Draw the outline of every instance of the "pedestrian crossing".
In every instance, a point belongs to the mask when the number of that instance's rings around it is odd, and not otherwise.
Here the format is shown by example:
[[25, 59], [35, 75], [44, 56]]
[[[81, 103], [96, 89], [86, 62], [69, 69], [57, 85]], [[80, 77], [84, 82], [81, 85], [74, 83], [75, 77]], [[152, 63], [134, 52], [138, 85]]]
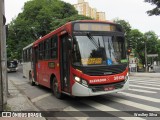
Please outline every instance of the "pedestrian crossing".
[[154, 91], [143, 90], [141, 89], [137, 89], [129, 88], [129, 91], [133, 91], [145, 93], [158, 93]]
[[160, 88], [158, 87], [159, 88], [146, 86], [140, 85], [130, 85], [128, 86], [132, 87], [145, 88], [155, 90], [160, 90]]
[[[151, 84], [160, 85], [160, 83], [155, 82], [157, 81], [153, 82], [143, 81], [138, 81], [135, 83], [146, 83]], [[133, 82], [134, 84], [134, 81]]]
[[[76, 102], [72, 102], [68, 101], [69, 105], [63, 109], [63, 111], [68, 113], [71, 118], [58, 117], [58, 119], [62, 119], [75, 120], [89, 120], [93, 117], [93, 120], [99, 119], [104, 117], [97, 116], [99, 117], [95, 117], [97, 113], [94, 111], [101, 111], [115, 117], [107, 117], [107, 119], [116, 120], [145, 120], [146, 118], [140, 116], [136, 117], [134, 115], [134, 111], [135, 113], [140, 112], [144, 113], [142, 112], [148, 111], [153, 112], [157, 114], [160, 114], [160, 89], [159, 84], [160, 86], [160, 81], [159, 79], [139, 77], [130, 77], [129, 86], [129, 90], [122, 91], [117, 93], [108, 94], [106, 95], [89, 97], [81, 98], [76, 99]], [[35, 103], [42, 100], [46, 98], [53, 97], [50, 93], [45, 93], [47, 94], [32, 99], [31, 101]], [[78, 114], [82, 116], [77, 116], [72, 113], [73, 111]], [[91, 114], [85, 113], [87, 112], [85, 111], [94, 112]], [[160, 117], [153, 118], [159, 120], [160, 118]], [[147, 120], [151, 120], [153, 119], [147, 118]], [[67, 103], [66, 99], [65, 102]], [[54, 104], [54, 103], [55, 102], [51, 103]]]
[[[135, 111], [136, 114], [136, 111], [150, 111], [150, 112], [154, 111], [154, 113], [159, 114], [160, 114], [160, 91], [159, 83], [160, 85], [160, 80], [156, 79], [143, 78], [136, 78], [132, 77], [130, 81], [130, 86], [129, 90], [121, 92], [118, 92], [116, 95], [115, 93], [103, 96], [87, 98], [78, 100], [77, 103], [82, 103], [90, 107], [99, 111], [103, 111], [111, 114], [118, 117], [119, 119], [124, 120], [144, 120], [147, 118], [141, 117], [133, 117], [135, 116], [129, 117], [125, 117], [128, 116], [132, 116], [126, 111]], [[70, 106], [69, 109], [71, 111], [81, 111], [81, 107], [74, 107], [74, 105], [72, 106]], [[82, 117], [82, 119], [86, 120], [90, 118], [90, 117], [85, 116], [87, 117]], [[121, 115], [118, 115], [114, 112], [118, 112], [119, 110]], [[79, 120], [81, 117], [79, 118], [75, 118]], [[157, 117], [157, 120], [160, 118], [160, 117]], [[154, 95], [153, 97], [151, 96]]]

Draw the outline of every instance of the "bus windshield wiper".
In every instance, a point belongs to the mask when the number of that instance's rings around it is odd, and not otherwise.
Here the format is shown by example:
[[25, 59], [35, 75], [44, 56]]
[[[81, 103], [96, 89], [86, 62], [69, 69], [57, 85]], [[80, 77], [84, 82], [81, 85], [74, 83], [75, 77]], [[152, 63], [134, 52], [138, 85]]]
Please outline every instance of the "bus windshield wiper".
[[98, 38], [98, 41], [99, 43], [97, 45], [97, 43], [93, 36], [89, 33], [87, 33], [87, 36], [90, 40], [95, 46], [97, 49], [100, 48], [100, 43]]

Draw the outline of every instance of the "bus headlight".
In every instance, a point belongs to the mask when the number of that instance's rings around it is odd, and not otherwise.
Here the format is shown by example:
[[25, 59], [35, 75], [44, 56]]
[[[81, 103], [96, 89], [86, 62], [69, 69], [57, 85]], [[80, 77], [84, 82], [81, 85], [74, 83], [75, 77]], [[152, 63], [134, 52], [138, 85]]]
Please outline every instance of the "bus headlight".
[[75, 76], [74, 78], [76, 82], [80, 82], [81, 80], [79, 77]]
[[74, 80], [79, 83], [83, 85], [84, 86], [88, 87], [88, 84], [86, 80], [79, 78], [81, 77], [74, 76]]

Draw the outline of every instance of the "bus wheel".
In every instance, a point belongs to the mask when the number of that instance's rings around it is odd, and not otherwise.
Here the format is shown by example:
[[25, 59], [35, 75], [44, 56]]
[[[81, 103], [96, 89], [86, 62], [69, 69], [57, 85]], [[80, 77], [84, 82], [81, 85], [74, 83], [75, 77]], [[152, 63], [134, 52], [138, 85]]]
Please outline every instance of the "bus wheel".
[[36, 85], [35, 84], [35, 82], [33, 80], [31, 73], [29, 73], [29, 81], [32, 86]]
[[58, 83], [56, 77], [54, 77], [52, 84], [52, 91], [56, 98], [61, 99], [62, 99], [62, 93], [59, 92]]

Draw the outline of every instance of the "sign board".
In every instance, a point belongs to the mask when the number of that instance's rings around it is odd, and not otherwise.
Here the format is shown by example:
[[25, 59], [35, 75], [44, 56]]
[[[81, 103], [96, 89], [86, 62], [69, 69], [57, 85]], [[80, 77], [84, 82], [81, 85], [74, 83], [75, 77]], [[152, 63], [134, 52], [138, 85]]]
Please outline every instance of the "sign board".
[[147, 57], [158, 57], [158, 54], [147, 54]]
[[129, 64], [129, 67], [137, 67], [137, 65], [135, 64]]

